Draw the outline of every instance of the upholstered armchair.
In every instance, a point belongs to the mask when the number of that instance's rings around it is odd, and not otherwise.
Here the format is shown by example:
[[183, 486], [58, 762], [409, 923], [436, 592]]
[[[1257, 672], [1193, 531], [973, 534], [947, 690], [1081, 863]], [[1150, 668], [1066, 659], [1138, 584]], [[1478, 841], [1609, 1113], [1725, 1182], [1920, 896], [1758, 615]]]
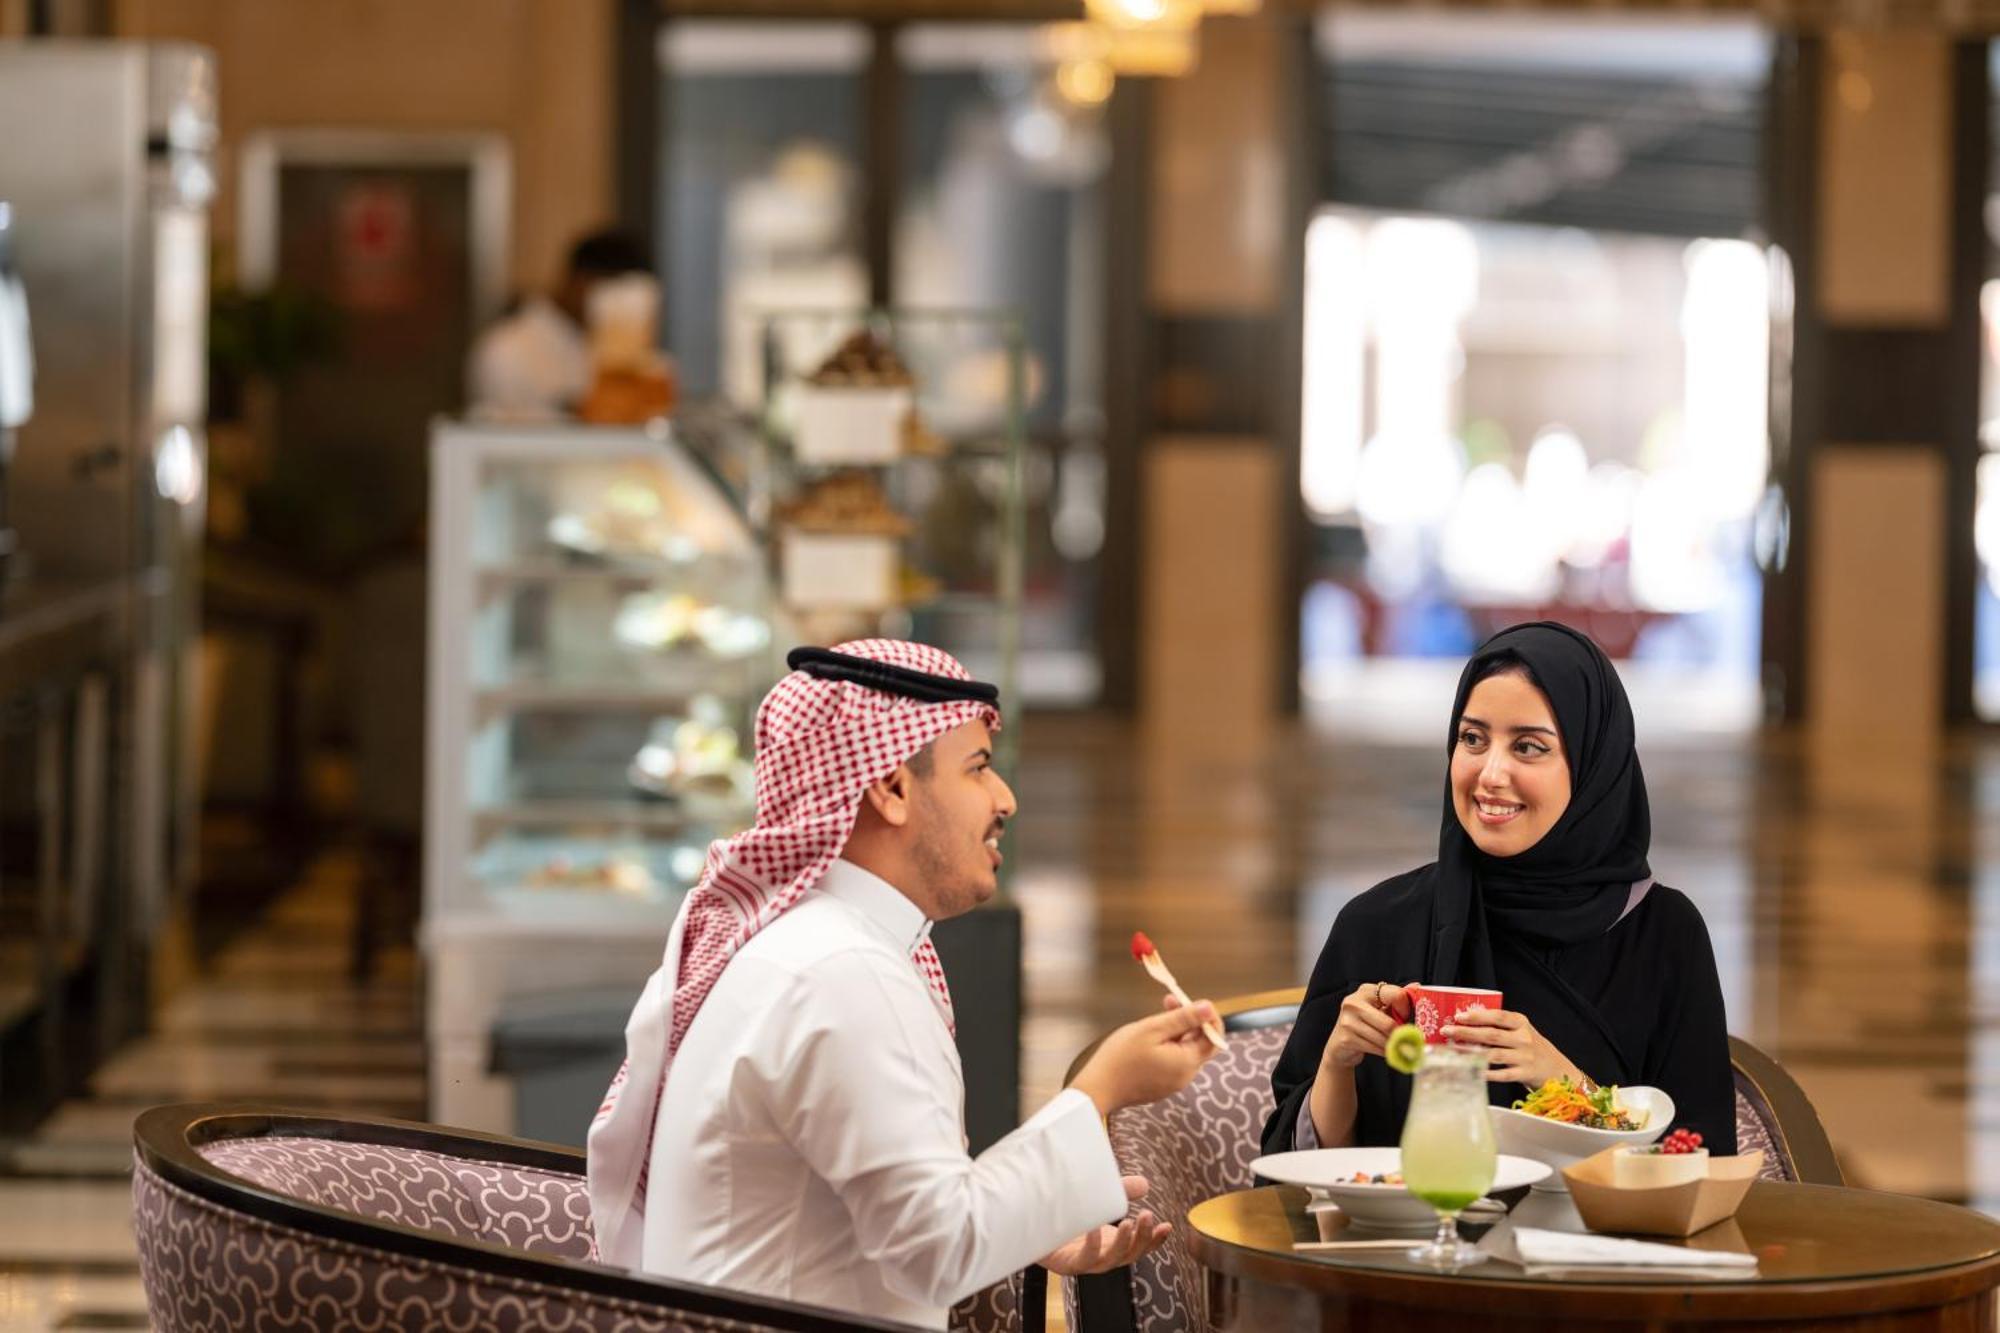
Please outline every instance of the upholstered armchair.
[[1117, 1112], [1109, 1121], [1110, 1139], [1123, 1171], [1146, 1176], [1151, 1187], [1144, 1205], [1177, 1228], [1167, 1242], [1126, 1269], [1063, 1283], [1065, 1308], [1072, 1333], [1201, 1333], [1204, 1327], [1202, 1274], [1185, 1240], [1185, 1218], [1194, 1206], [1216, 1195], [1253, 1186], [1250, 1163], [1261, 1155], [1260, 1134], [1271, 1105], [1271, 1071], [1289, 1036], [1304, 992], [1296, 988], [1218, 1002], [1217, 1007], [1230, 1041], [1226, 1049], [1207, 1062], [1190, 1086], [1166, 1100]]
[[1836, 1186], [1844, 1184], [1843, 1174], [1822, 1123], [1800, 1085], [1773, 1059], [1744, 1038], [1729, 1037], [1735, 1088], [1738, 1153], [1764, 1150], [1765, 1160], [1759, 1178]]
[[[134, 1223], [150, 1315], [159, 1333], [236, 1333], [240, 1330], [320, 1331], [548, 1328], [593, 1333], [906, 1333], [905, 1326], [688, 1284], [671, 1283], [589, 1262], [591, 1236], [581, 1153], [554, 1146], [389, 1120], [327, 1117], [255, 1107], [171, 1106], [144, 1113], [135, 1124]], [[1019, 1280], [980, 1294], [954, 1312], [955, 1329], [983, 1320], [982, 1333], [1016, 1333], [1023, 1309]], [[1030, 1333], [1038, 1333], [1041, 1307], [1035, 1302]]]

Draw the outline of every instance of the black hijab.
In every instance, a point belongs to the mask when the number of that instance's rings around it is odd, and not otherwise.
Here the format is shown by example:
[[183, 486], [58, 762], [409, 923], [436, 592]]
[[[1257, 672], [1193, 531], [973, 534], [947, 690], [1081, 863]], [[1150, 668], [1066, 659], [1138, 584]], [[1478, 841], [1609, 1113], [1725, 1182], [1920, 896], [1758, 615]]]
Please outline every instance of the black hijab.
[[1511, 858], [1492, 858], [1479, 851], [1459, 821], [1447, 776], [1437, 861], [1431, 869], [1432, 933], [1426, 980], [1439, 984], [1498, 985], [1494, 950], [1513, 948], [1539, 954], [1596, 938], [1613, 926], [1626, 907], [1634, 883], [1649, 879], [1650, 812], [1628, 698], [1611, 662], [1589, 638], [1560, 624], [1535, 621], [1494, 634], [1468, 661], [1457, 687], [1446, 751], [1449, 760], [1470, 694], [1479, 682], [1511, 665], [1522, 665], [1552, 706], [1570, 772], [1571, 801], [1554, 826], [1532, 848]]

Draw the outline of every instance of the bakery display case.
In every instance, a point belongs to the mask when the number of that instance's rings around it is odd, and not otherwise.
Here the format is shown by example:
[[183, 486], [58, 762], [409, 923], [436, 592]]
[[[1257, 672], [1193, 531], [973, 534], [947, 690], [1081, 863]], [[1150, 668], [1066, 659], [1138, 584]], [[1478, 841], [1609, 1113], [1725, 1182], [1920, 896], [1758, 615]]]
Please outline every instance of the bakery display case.
[[976, 675], [1000, 684], [1003, 698], [1017, 700], [1024, 548], [1023, 458], [1026, 373], [1020, 321], [1005, 311], [895, 309], [768, 311], [762, 324], [766, 390], [762, 414], [764, 457], [747, 499], [771, 546], [775, 598], [804, 642], [824, 643], [872, 635], [918, 639], [951, 651]]
[[661, 424], [633, 429], [440, 423], [433, 432], [424, 941], [432, 968], [431, 1034], [439, 1066], [433, 1110], [445, 1122], [506, 1127], [505, 1092], [488, 1075], [487, 1035], [499, 1010], [515, 998], [590, 986], [639, 986], [653, 967], [680, 900], [699, 878], [709, 843], [752, 822], [750, 735], [756, 705], [780, 671], [791, 636], [781, 627], [762, 539], [731, 492]]
[[[1014, 700], [1022, 573], [1020, 328], [1007, 316], [937, 311], [772, 315], [765, 333], [773, 376], [752, 449], [738, 449], [735, 426], [688, 420], [693, 448], [665, 423], [638, 428], [439, 423], [433, 434], [424, 944], [428, 965], [433, 1120], [491, 1130], [573, 1138], [616, 1064], [625, 1012], [655, 965], [678, 905], [701, 874], [708, 845], [753, 821], [750, 741], [756, 708], [793, 645], [881, 635], [936, 643]], [[961, 1031], [971, 1140], [983, 1147], [1012, 1127], [1019, 1081], [1020, 919], [1006, 895], [986, 909], [940, 925], [934, 937], [963, 1001], [994, 1019]], [[1019, 742], [1020, 713], [999, 736], [1003, 763]]]

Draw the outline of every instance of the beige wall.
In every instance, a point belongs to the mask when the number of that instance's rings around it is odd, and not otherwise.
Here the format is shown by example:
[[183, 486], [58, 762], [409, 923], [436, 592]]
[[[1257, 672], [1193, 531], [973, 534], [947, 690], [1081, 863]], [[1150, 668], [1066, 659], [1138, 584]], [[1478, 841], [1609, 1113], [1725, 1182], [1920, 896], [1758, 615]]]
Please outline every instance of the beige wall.
[[[1140, 695], [1147, 740], [1153, 746], [1239, 757], [1262, 754], [1276, 725], [1280, 627], [1284, 622], [1279, 460], [1271, 439], [1187, 435], [1151, 439], [1145, 446]], [[1156, 83], [1149, 225], [1148, 308], [1159, 316], [1268, 316], [1281, 307], [1284, 205], [1281, 143], [1283, 27], [1268, 16], [1256, 19], [1210, 19], [1201, 26], [1201, 60], [1193, 75]]]
[[117, 0], [115, 22], [120, 36], [197, 41], [217, 53], [223, 146], [223, 192], [213, 217], [217, 236], [227, 250], [235, 229], [233, 151], [252, 130], [311, 127], [504, 133], [512, 145], [516, 204], [512, 221], [511, 279], [517, 287], [541, 287], [553, 279], [568, 243], [578, 231], [607, 220], [612, 209], [613, 93], [611, 77], [614, 24], [611, 0]]

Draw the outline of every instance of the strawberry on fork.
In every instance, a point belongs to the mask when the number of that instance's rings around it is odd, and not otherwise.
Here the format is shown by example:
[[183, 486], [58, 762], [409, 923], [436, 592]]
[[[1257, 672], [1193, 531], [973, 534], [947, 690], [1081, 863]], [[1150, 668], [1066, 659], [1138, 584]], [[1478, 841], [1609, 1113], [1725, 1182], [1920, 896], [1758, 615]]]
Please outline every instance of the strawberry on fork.
[[[1149, 974], [1183, 1005], [1192, 1005], [1192, 1001], [1173, 976], [1150, 939], [1144, 932], [1135, 932], [1130, 943], [1133, 955]], [[1227, 1043], [1220, 1021], [1210, 1021], [1203, 1024], [1203, 1032], [1218, 1049], [1224, 1048]]]

